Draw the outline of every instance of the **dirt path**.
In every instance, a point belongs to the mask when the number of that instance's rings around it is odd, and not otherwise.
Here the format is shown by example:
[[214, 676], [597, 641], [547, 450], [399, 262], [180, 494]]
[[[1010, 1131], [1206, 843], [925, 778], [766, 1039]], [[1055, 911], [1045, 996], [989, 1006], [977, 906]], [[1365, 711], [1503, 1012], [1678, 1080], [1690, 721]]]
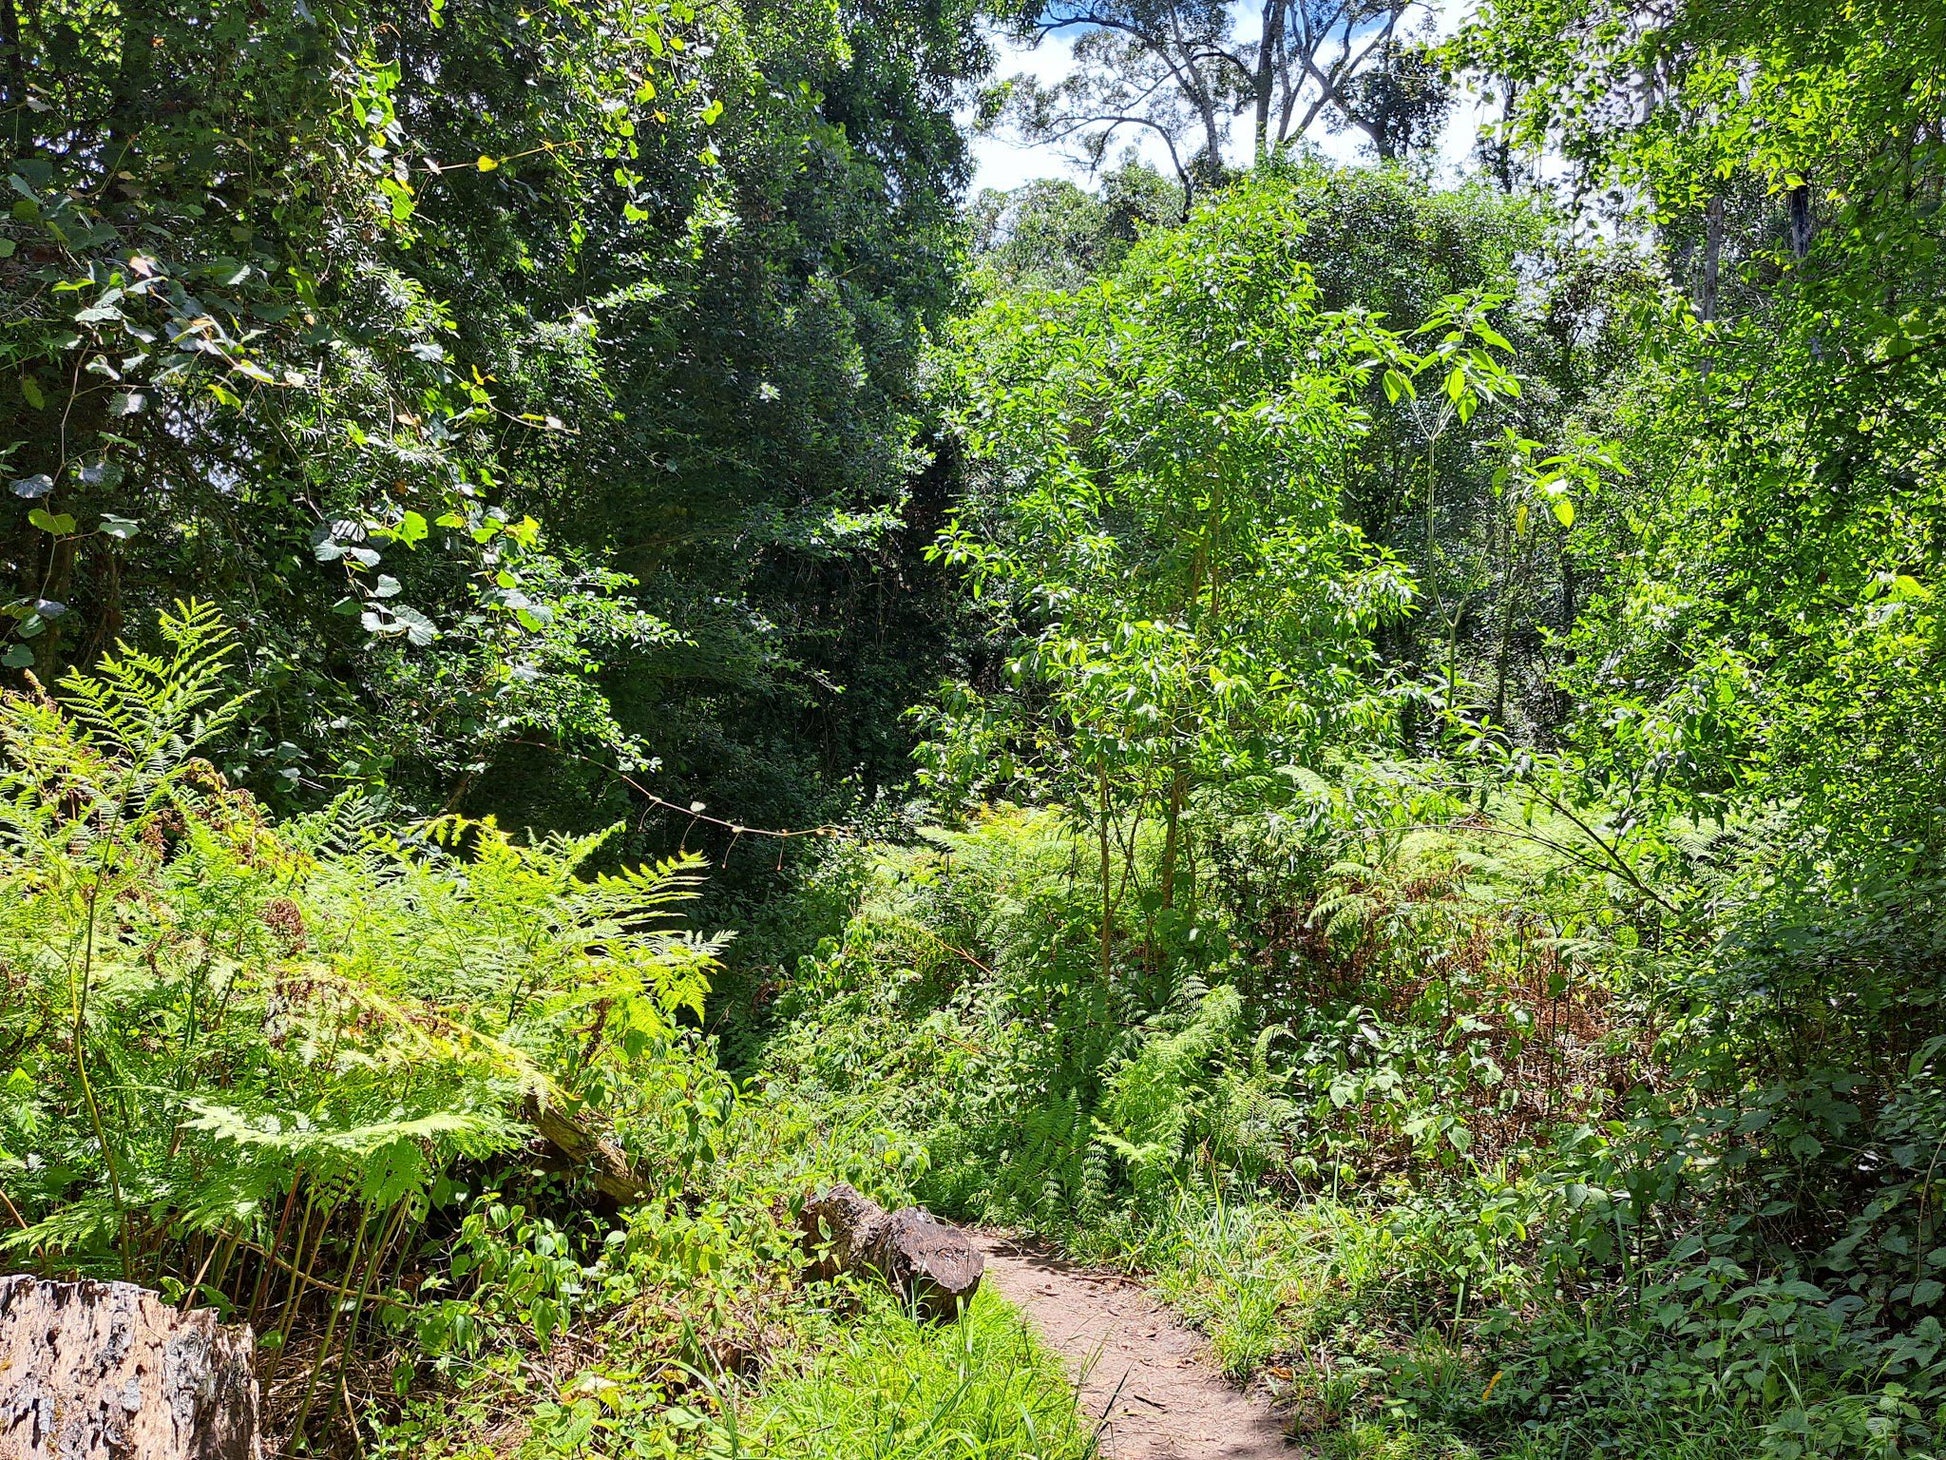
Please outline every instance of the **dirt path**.
[[1063, 1355], [1077, 1375], [1082, 1406], [1091, 1417], [1108, 1419], [1103, 1443], [1106, 1460], [1291, 1460], [1300, 1453], [1285, 1442], [1283, 1426], [1268, 1405], [1238, 1391], [1202, 1362], [1203, 1341], [1132, 1281], [1064, 1261], [1039, 1244], [976, 1232], [986, 1256], [986, 1282], [1026, 1314], [1051, 1347]]

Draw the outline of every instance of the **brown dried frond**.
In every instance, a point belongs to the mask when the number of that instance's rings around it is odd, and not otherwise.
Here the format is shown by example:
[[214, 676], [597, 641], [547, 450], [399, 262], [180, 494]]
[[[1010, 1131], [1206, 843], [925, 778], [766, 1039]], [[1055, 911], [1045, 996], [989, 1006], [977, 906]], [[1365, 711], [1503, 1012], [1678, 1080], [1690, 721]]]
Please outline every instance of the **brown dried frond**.
[[278, 937], [287, 952], [293, 954], [303, 952], [307, 946], [307, 931], [302, 911], [293, 900], [280, 897], [268, 902], [262, 914], [263, 923]]

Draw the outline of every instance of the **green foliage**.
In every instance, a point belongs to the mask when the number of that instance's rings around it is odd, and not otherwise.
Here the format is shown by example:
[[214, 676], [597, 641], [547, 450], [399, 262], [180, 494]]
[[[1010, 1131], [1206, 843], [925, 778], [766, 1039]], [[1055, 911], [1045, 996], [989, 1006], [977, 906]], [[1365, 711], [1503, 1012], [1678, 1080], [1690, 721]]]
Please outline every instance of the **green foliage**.
[[916, 380], [921, 341], [955, 296], [964, 149], [944, 96], [986, 53], [955, 7], [850, 13], [666, 4], [433, 5], [408, 24], [387, 7], [152, 3], [131, 11], [65, 2], [0, 11], [0, 163], [12, 209], [0, 223], [0, 283], [13, 300], [0, 349], [0, 667], [54, 677], [111, 649], [121, 629], [194, 590], [247, 627], [236, 664], [255, 696], [217, 758], [226, 773], [284, 811], [316, 806], [350, 786], [415, 807], [509, 812], [527, 824], [589, 830], [631, 810], [622, 774], [656, 777], [674, 804], [716, 799], [720, 773], [749, 822], [798, 824], [902, 771], [908, 747], [897, 718], [936, 656], [890, 648], [870, 626], [893, 606], [943, 619], [901, 515], [927, 460]]
[[[1105, 140], [1130, 119], [1205, 150], [1171, 182], [1130, 164], [1093, 192], [1045, 183], [953, 212], [968, 162], [950, 107], [988, 60], [972, 8], [431, 4], [421, 25], [354, 1], [298, 7], [0, 1], [3, 140], [0, 620], [0, 1251], [35, 1271], [129, 1276], [257, 1325], [277, 1439], [392, 1455], [1088, 1455], [1059, 1371], [989, 1295], [952, 1327], [802, 1277], [794, 1203], [822, 1180], [1055, 1235], [1080, 1254], [1140, 1267], [1209, 1333], [1221, 1364], [1290, 1396], [1312, 1449], [1340, 1456], [1935, 1454], [1946, 1386], [1940, 776], [1941, 84], [1936, 6], [1496, 0], [1436, 54], [1395, 32], [1272, 3], [1254, 48], [1233, 53], [1228, 13], [1093, 26], [1070, 82], [1011, 91], [1017, 121]], [[1491, 182], [1439, 190], [1408, 168], [1349, 171], [1281, 153], [1305, 85], [1386, 155], [1423, 142], [1463, 67], [1501, 98]], [[722, 941], [670, 929], [702, 860], [639, 856], [712, 837], [755, 936], [711, 994]], [[827, 821], [870, 801], [870, 817], [793, 866], [746, 851], [750, 827]], [[1219, 143], [1233, 108], [1254, 112], [1256, 171], [1225, 175]], [[1305, 67], [1342, 23], [1342, 67]], [[923, 805], [899, 802], [914, 738]], [[1565, 166], [1571, 196], [1518, 191]], [[160, 648], [119, 643], [160, 611]]]
[[[542, 548], [538, 524], [507, 511], [491, 424], [525, 419], [542, 432], [566, 427], [491, 384], [495, 361], [456, 359], [456, 320], [421, 266], [441, 242], [425, 211], [442, 193], [529, 171], [544, 186], [584, 180], [634, 152], [638, 110], [605, 107], [605, 93], [640, 90], [687, 115], [702, 105], [699, 76], [669, 48], [694, 18], [686, 9], [624, 10], [600, 20], [571, 5], [536, 11], [513, 70], [544, 59], [557, 94], [547, 139], [471, 136], [467, 153], [432, 143], [414, 86], [423, 69], [398, 53], [405, 31], [356, 6], [284, 11], [267, 22], [241, 5], [158, 5], [124, 15], [86, 5], [8, 9], [7, 171], [14, 199], [3, 269], [20, 300], [0, 352], [20, 391], [5, 393], [14, 507], [3, 531], [10, 667], [37, 665], [44, 679], [110, 649], [126, 618], [144, 618], [193, 582], [254, 627], [241, 658], [261, 696], [245, 715], [259, 728], [229, 756], [267, 794], [318, 793], [328, 781], [372, 782], [416, 749], [447, 773], [509, 733], [538, 724], [586, 735], [613, 724], [581, 678], [591, 649], [609, 638], [650, 642], [668, 627], [616, 600], [625, 579]], [[449, 54], [475, 22], [472, 9], [418, 32]], [[396, 730], [406, 705], [438, 727], [417, 740]], [[352, 764], [312, 761], [327, 740]]]
[[1096, 196], [1068, 181], [1043, 179], [1008, 192], [984, 191], [970, 206], [975, 256], [995, 287], [1007, 289], [1073, 289], [1119, 268], [1133, 244], [1151, 227], [1178, 220], [1182, 210], [1181, 192], [1152, 169], [1134, 162], [1107, 174]]
[[754, 1454], [799, 1460], [932, 1460], [1087, 1460], [1096, 1454], [1096, 1436], [1069, 1396], [1062, 1366], [1003, 1302], [982, 1290], [961, 1320], [947, 1330], [929, 1330], [876, 1294], [858, 1324], [833, 1337], [832, 1347], [806, 1355], [799, 1372], [778, 1378], [739, 1416], [738, 1431]]
[[[869, 1109], [930, 1149], [916, 1189], [936, 1207], [1059, 1233], [1075, 1251], [1139, 1263], [1209, 1335], [1226, 1368], [1268, 1375], [1344, 1453], [1556, 1453], [1601, 1442], [1693, 1455], [1875, 1453], [1930, 1446], [1940, 1371], [1925, 1164], [1937, 1142], [1931, 1047], [1875, 1077], [1877, 1118], [1862, 1115], [1863, 1073], [1725, 1089], [1751, 1044], [1682, 1020], [1653, 1033], [1652, 1011], [1698, 948], [1644, 883], [1629, 829], [1595, 807], [1551, 806], [1516, 787], [1481, 804], [1466, 783], [1440, 788], [1435, 766], [1352, 764], [1333, 780], [1308, 774], [1278, 812], [1205, 830], [1214, 854], [1194, 935], [1149, 950], [1168, 975], [1145, 1010], [1134, 983], [1099, 981], [1086, 846], [1047, 814], [994, 814], [909, 853], [878, 852], [847, 929], [800, 966], [760, 1065], [772, 1083], [825, 1109]], [[1882, 1172], [1871, 1204], [1841, 1194], [1841, 1172]], [[1730, 926], [1767, 908], [1718, 890], [1716, 912]], [[1672, 837], [1670, 855], [1711, 843], [1695, 833]]]
[[[0, 1188], [12, 1261], [45, 1272], [128, 1276], [258, 1327], [273, 1438], [292, 1446], [467, 1453], [483, 1429], [513, 1423], [531, 1455], [759, 1453], [1090, 1454], [1063, 1379], [995, 1300], [985, 1297], [962, 1328], [932, 1328], [880, 1300], [858, 1326], [795, 1291], [802, 1258], [789, 1211], [813, 1183], [841, 1178], [898, 1197], [923, 1157], [869, 1118], [833, 1131], [811, 1107], [741, 1099], [694, 1031], [719, 943], [667, 927], [673, 909], [695, 896], [699, 858], [589, 875], [583, 870], [614, 834], [515, 840], [491, 823], [452, 817], [395, 827], [350, 799], [279, 823], [198, 756], [244, 709], [221, 692], [230, 638], [206, 604], [164, 617], [160, 654], [123, 647], [58, 690], [0, 698], [0, 967], [7, 982], [0, 1022], [12, 1069], [0, 1087]], [[548, 1171], [532, 1150], [541, 1111], [609, 1138], [644, 1194], [621, 1215], [603, 1215], [581, 1170]], [[891, 1364], [910, 1377], [876, 1398], [855, 1383]]]
[[206, 605], [189, 605], [163, 620], [164, 653], [121, 648], [90, 675], [65, 675], [59, 698], [9, 693], [0, 703], [0, 871], [4, 1025], [12, 1067], [0, 1099], [0, 1165], [13, 1257], [47, 1270], [122, 1275], [186, 1294], [256, 1323], [274, 1356], [301, 1340], [317, 1347], [292, 1426], [304, 1430], [322, 1365], [341, 1364], [362, 1331], [419, 1326], [431, 1350], [475, 1351], [486, 1335], [440, 1289], [513, 1317], [544, 1345], [567, 1321], [577, 1289], [579, 1236], [495, 1203], [459, 1220], [460, 1243], [444, 1251], [436, 1232], [478, 1171], [524, 1147], [533, 1108], [601, 1111], [653, 1190], [678, 1190], [708, 1149], [693, 1116], [712, 1076], [677, 1016], [699, 1012], [716, 944], [660, 927], [675, 902], [693, 895], [695, 859], [583, 879], [578, 871], [608, 837], [516, 842], [489, 822], [443, 821], [390, 829], [351, 800], [279, 825], [195, 754], [243, 710], [219, 691], [229, 638]]

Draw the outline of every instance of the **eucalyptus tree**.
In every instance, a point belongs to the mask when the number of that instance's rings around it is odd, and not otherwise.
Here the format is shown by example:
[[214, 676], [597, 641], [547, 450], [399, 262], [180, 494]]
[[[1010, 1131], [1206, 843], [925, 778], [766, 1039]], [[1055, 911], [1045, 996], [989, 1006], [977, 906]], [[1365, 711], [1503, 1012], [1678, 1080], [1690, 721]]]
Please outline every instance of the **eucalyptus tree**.
[[1420, 34], [1432, 17], [1420, 0], [1257, 0], [1240, 6], [1223, 0], [1057, 0], [1023, 15], [1017, 33], [1034, 44], [1063, 33], [1072, 34], [1074, 65], [1068, 76], [1048, 86], [1020, 74], [989, 90], [983, 101], [983, 125], [1012, 127], [1030, 140], [1065, 145], [1094, 167], [1104, 165], [1115, 145], [1146, 137], [1160, 144], [1186, 191], [1222, 179], [1233, 120], [1247, 116], [1250, 158], [1259, 163], [1324, 125], [1361, 134], [1379, 160], [1394, 160], [1435, 140], [1451, 104], [1445, 68]]

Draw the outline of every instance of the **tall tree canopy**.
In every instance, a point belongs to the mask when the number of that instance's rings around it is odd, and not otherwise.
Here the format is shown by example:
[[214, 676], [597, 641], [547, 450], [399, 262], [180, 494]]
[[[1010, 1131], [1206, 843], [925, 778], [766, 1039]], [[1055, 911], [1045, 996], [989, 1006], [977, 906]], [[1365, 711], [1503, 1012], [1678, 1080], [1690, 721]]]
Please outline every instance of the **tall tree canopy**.
[[1218, 183], [1228, 172], [1227, 151], [1235, 119], [1247, 117], [1249, 158], [1259, 163], [1300, 142], [1319, 124], [1359, 134], [1380, 161], [1397, 160], [1434, 139], [1453, 99], [1446, 74], [1421, 33], [1432, 20], [1416, 0], [1269, 0], [1245, 5], [1164, 0], [1060, 0], [1022, 11], [1015, 32], [1036, 44], [1054, 35], [1071, 40], [1075, 65], [1066, 77], [1047, 86], [1024, 74], [991, 87], [981, 103], [984, 126], [1007, 126], [1031, 141], [1061, 146], [1096, 169], [1113, 157], [1112, 147], [1158, 142], [1185, 190]]
[[12, 205], [0, 273], [20, 303], [6, 325], [8, 667], [48, 676], [178, 593], [202, 591], [248, 626], [252, 732], [238, 767], [267, 789], [316, 794], [335, 780], [379, 777], [416, 800], [544, 794], [558, 770], [483, 794], [478, 778], [519, 740], [562, 742], [605, 761], [691, 772], [683, 800], [748, 745], [751, 763], [815, 763], [835, 784], [897, 756], [875, 686], [901, 701], [899, 656], [872, 632], [872, 602], [911, 594], [897, 512], [925, 465], [916, 371], [922, 338], [954, 298], [964, 147], [947, 111], [954, 85], [985, 61], [964, 15], [948, 8], [805, 12], [793, 7], [433, 5], [415, 25], [366, 5], [7, 5], [5, 78]]

